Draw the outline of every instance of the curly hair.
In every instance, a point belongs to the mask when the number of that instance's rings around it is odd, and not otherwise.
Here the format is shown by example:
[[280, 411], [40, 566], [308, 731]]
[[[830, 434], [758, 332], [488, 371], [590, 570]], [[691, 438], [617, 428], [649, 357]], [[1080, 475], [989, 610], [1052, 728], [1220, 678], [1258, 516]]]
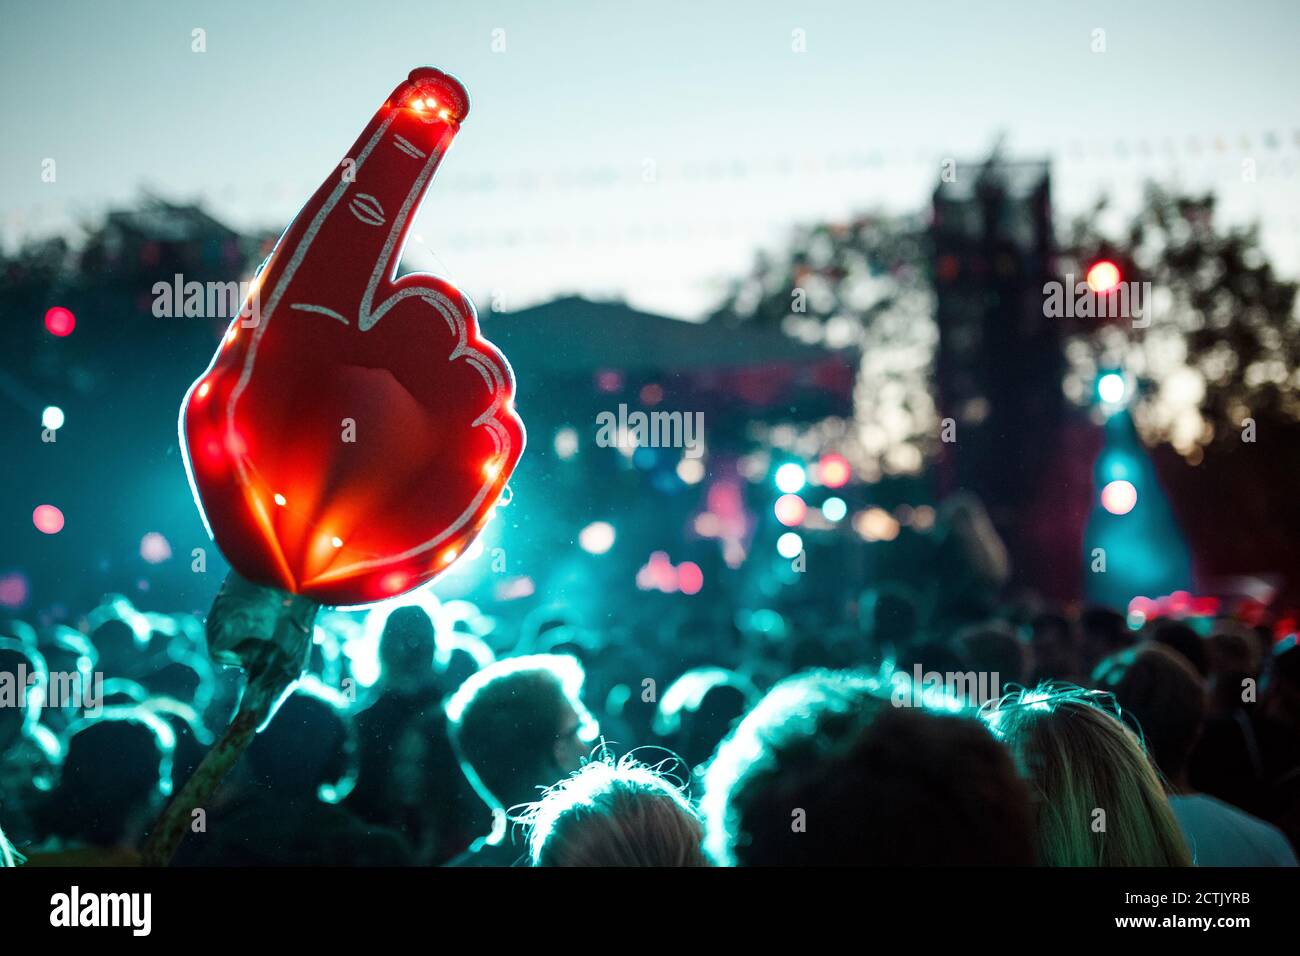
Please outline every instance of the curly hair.
[[521, 816], [528, 829], [532, 866], [547, 867], [605, 866], [622, 867], [688, 867], [708, 865], [702, 849], [703, 829], [700, 820], [681, 790], [661, 769], [638, 762], [629, 754], [616, 761], [611, 754], [601, 754], [549, 790]]

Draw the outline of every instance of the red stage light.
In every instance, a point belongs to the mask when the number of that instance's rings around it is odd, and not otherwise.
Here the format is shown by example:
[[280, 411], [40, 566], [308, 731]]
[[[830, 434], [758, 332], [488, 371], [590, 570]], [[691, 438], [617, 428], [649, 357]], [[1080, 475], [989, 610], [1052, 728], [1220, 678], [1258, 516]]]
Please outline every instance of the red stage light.
[[44, 318], [44, 323], [47, 331], [58, 337], [65, 337], [71, 334], [76, 324], [75, 316], [71, 311], [63, 307], [55, 306], [46, 311]]
[[1092, 292], [1102, 294], [1110, 291], [1118, 286], [1121, 280], [1121, 272], [1116, 264], [1108, 260], [1102, 260], [1095, 263], [1089, 268], [1086, 279], [1087, 285]]

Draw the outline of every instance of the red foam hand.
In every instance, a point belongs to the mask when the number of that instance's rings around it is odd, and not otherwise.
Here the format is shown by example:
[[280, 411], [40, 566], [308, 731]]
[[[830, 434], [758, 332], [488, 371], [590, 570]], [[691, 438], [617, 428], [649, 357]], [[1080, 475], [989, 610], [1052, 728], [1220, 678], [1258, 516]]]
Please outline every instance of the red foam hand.
[[524, 447], [524, 429], [513, 408], [514, 376], [504, 357], [481, 336], [473, 304], [450, 283], [429, 275], [394, 276], [411, 221], [469, 106], [460, 82], [438, 70], [415, 69], [375, 114], [335, 174], [322, 184], [278, 242], [249, 296], [256, 321], [235, 319], [207, 371], [191, 386], [182, 409], [181, 426], [191, 481], [215, 542], [243, 577], [333, 605], [362, 604], [393, 596], [429, 581], [461, 553], [486, 523]]

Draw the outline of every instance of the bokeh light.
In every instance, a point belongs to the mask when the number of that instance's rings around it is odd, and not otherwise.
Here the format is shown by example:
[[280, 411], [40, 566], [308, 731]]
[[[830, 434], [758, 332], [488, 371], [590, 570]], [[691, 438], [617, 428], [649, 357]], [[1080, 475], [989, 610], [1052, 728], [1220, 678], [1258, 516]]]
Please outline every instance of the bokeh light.
[[705, 465], [698, 459], [682, 458], [676, 467], [676, 473], [680, 480], [689, 485], [698, 483], [705, 477]]
[[796, 494], [786, 494], [779, 497], [774, 504], [774, 510], [777, 520], [783, 525], [789, 527], [795, 527], [801, 524], [804, 520], [807, 510], [805, 502]]
[[556, 455], [562, 460], [569, 460], [577, 454], [579, 449], [579, 437], [577, 431], [569, 426], [563, 426], [556, 431], [553, 444]]
[[775, 483], [782, 492], [789, 493], [797, 493], [806, 485], [806, 472], [803, 466], [794, 462], [787, 462], [778, 468], [775, 475]]
[[798, 556], [803, 550], [803, 542], [801, 536], [793, 532], [788, 532], [781, 535], [777, 542], [777, 550], [781, 557], [788, 559], [792, 559]]
[[1106, 511], [1114, 515], [1121, 516], [1130, 513], [1137, 503], [1137, 491], [1135, 486], [1127, 480], [1116, 480], [1110, 482], [1103, 487], [1101, 494], [1101, 504]]
[[60, 509], [52, 505], [43, 504], [34, 509], [32, 517], [35, 527], [43, 533], [51, 535], [59, 533], [64, 527], [64, 516]]
[[161, 563], [171, 558], [172, 554], [169, 542], [160, 532], [149, 532], [141, 538], [140, 551], [141, 558], [151, 564]]
[[69, 310], [63, 307], [55, 306], [46, 311], [44, 318], [44, 323], [48, 332], [58, 337], [65, 337], [71, 334], [75, 328], [76, 322], [74, 314]]
[[11, 608], [21, 608], [27, 603], [30, 591], [29, 583], [23, 572], [15, 571], [0, 576], [0, 606]]
[[63, 411], [57, 406], [47, 406], [42, 413], [42, 427], [56, 432], [65, 422], [65, 416]]
[[837, 522], [843, 519], [847, 513], [847, 505], [845, 501], [838, 497], [830, 497], [823, 503], [821, 508], [823, 516], [828, 520], [833, 522]]
[[589, 524], [579, 532], [579, 543], [583, 550], [591, 554], [598, 555], [607, 553], [612, 547], [615, 541], [616, 533], [612, 524], [604, 521], [597, 521]]
[[678, 565], [676, 570], [679, 589], [683, 594], [690, 595], [697, 594], [702, 589], [704, 578], [701, 568], [694, 562], [687, 561]]
[[819, 462], [819, 480], [823, 486], [834, 489], [842, 487], [847, 483], [851, 475], [851, 469], [847, 459], [841, 455], [832, 453], [822, 456]]
[[880, 507], [876, 506], [857, 513], [854, 518], [853, 525], [856, 532], [865, 540], [870, 542], [881, 541], [892, 541], [897, 537], [900, 531], [900, 523], [891, 513]]
[[1089, 288], [1095, 293], [1105, 293], [1116, 287], [1120, 282], [1120, 270], [1114, 263], [1108, 260], [1101, 260], [1090, 267], [1087, 274], [1086, 281]]
[[1097, 384], [1098, 394], [1102, 401], [1111, 404], [1119, 404], [1124, 400], [1126, 389], [1126, 384], [1123, 376], [1116, 372], [1108, 372], [1100, 377]]

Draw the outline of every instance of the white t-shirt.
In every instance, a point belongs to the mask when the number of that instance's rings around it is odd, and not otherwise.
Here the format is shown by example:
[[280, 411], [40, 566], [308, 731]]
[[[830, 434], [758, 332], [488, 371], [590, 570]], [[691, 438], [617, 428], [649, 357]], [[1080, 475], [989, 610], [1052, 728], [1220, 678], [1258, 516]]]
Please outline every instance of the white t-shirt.
[[1297, 866], [1297, 858], [1285, 835], [1274, 826], [1207, 794], [1188, 795], [1169, 795], [1169, 802], [1191, 849], [1195, 864], [1204, 867], [1237, 866], [1258, 867], [1281, 866]]

